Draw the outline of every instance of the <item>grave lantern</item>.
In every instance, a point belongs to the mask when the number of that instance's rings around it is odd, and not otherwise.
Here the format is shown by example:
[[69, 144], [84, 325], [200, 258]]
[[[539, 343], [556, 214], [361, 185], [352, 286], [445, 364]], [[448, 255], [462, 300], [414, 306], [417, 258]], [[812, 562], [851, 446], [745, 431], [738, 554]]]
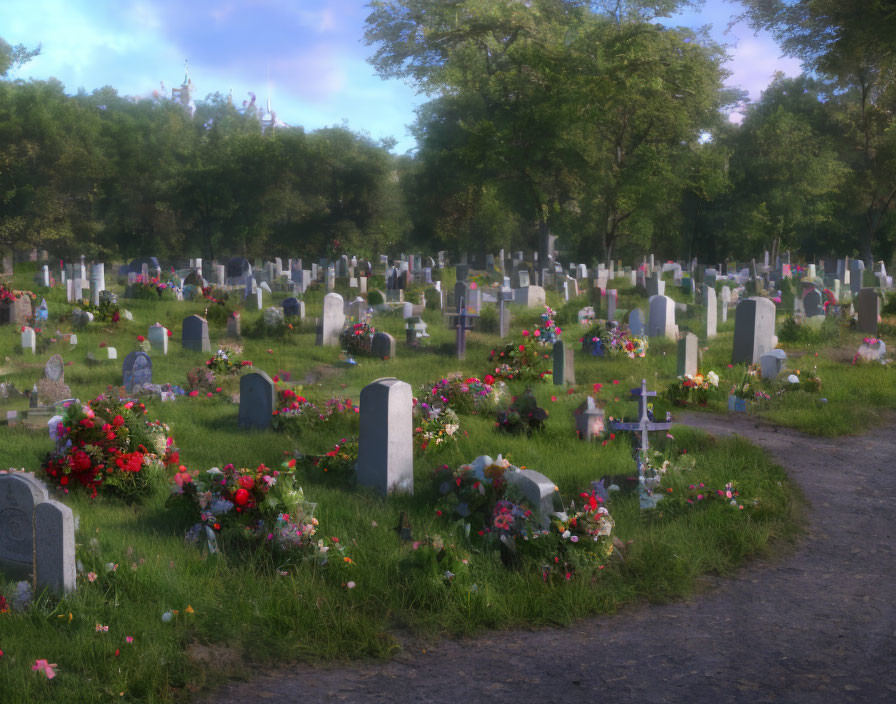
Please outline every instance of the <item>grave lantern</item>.
[[604, 433], [605, 427], [605, 418], [603, 409], [597, 406], [593, 397], [589, 396], [586, 400], [575, 412], [576, 429], [579, 438], [590, 441], [599, 437]]

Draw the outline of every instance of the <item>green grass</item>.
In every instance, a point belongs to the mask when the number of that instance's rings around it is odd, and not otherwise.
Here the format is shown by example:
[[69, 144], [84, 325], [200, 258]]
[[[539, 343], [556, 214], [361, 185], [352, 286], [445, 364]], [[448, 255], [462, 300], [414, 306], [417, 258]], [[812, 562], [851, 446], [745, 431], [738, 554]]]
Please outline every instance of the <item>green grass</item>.
[[[626, 555], [594, 578], [545, 585], [538, 571], [507, 571], [494, 551], [479, 552], [434, 512], [433, 467], [466, 463], [481, 454], [502, 455], [553, 478], [567, 502], [602, 475], [635, 473], [627, 438], [620, 437], [604, 446], [579, 442], [573, 432], [572, 412], [598, 382], [610, 416], [634, 412], [628, 391], [646, 377], [651, 389], [663, 389], [675, 375], [675, 344], [655, 341], [645, 360], [601, 360], [577, 354], [574, 393], [547, 383], [536, 388], [539, 401], [550, 413], [544, 431], [527, 439], [496, 433], [491, 416], [463, 416], [458, 444], [415, 459], [415, 496], [384, 500], [360, 489], [348, 490], [299, 474], [307, 499], [317, 503], [322, 535], [340, 536], [356, 565], [337, 570], [308, 563], [276, 565], [267, 554], [235, 551], [208, 557], [182, 539], [191, 519], [165, 509], [168, 487], [161, 482], [146, 502], [135, 507], [102, 497], [92, 501], [74, 491], [66, 499], [80, 518], [77, 553], [85, 571], [99, 574], [94, 584], [79, 576], [79, 590], [61, 600], [43, 596], [24, 614], [0, 614], [0, 690], [18, 693], [21, 701], [98, 702], [106, 700], [164, 702], [182, 700], [198, 688], [220, 682], [222, 674], [251, 675], [255, 663], [387, 656], [397, 648], [395, 634], [406, 629], [425, 634], [462, 634], [521, 625], [566, 624], [590, 614], [610, 612], [634, 600], [662, 601], [692, 592], [701, 573], [727, 574], [750, 556], [771, 552], [797, 533], [796, 490], [759, 449], [738, 439], [716, 440], [688, 427], [674, 427], [675, 441], [656, 440], [672, 454], [685, 450], [696, 458], [696, 468], [669, 480], [673, 493], [696, 481], [717, 488], [734, 479], [745, 499], [758, 499], [760, 508], [740, 511], [719, 503], [676, 514], [643, 515], [634, 497], [614, 496], [610, 508], [620, 540], [633, 541]], [[405, 349], [402, 319], [381, 315], [374, 322], [399, 340], [396, 360], [361, 360], [356, 368], [340, 366], [336, 349], [315, 347], [311, 324], [290, 340], [242, 340], [243, 356], [272, 375], [287, 370], [298, 381], [313, 372], [319, 380], [304, 387], [309, 396], [347, 395], [356, 401], [361, 388], [375, 378], [395, 375], [416, 387], [455, 371], [483, 376], [496, 336], [471, 333], [465, 363], [453, 358], [453, 333], [431, 311], [425, 314], [432, 339], [420, 350]], [[180, 319], [205, 309], [201, 303], [122, 301], [136, 316], [134, 323], [79, 332], [79, 347], [69, 351], [60, 343], [33, 359], [18, 352], [19, 334], [10, 327], [0, 332], [0, 356], [7, 357], [5, 377], [24, 390], [40, 377], [44, 361], [57, 350], [74, 365], [65, 368], [67, 382], [82, 400], [121, 382], [121, 361], [157, 319], [175, 330], [169, 356], [152, 353], [154, 381], [184, 384], [188, 368], [204, 364], [207, 355], [180, 350]], [[297, 446], [283, 433], [237, 431], [237, 407], [223, 396], [148, 403], [150, 414], [170, 424], [184, 464], [195, 470], [224, 464], [277, 466]], [[851, 432], [874, 415], [873, 408], [896, 406], [890, 370], [838, 361], [837, 351], [808, 349], [806, 360], [818, 365], [827, 405], [808, 394], [794, 394], [763, 414], [778, 422], [816, 432]], [[394, 530], [401, 511], [407, 511], [415, 538], [439, 534], [458, 550], [469, 552], [469, 563], [449, 587], [437, 575], [405, 567], [413, 548], [399, 541]], [[2, 427], [2, 465], [37, 470], [50, 445], [45, 428]], [[734, 315], [705, 354], [703, 369], [716, 369], [726, 389], [743, 371], [728, 368]], [[337, 428], [299, 439], [302, 452], [318, 452], [357, 428], [356, 417]], [[103, 340], [118, 348], [119, 360], [88, 367], [85, 356]], [[51, 682], [29, 668], [38, 657], [59, 664], [59, 676]], [[621, 285], [620, 309], [647, 305], [643, 296]], [[515, 310], [514, 333], [537, 322], [539, 312]], [[46, 293], [52, 315], [69, 311], [58, 289]], [[320, 291], [306, 295], [307, 316], [320, 315]], [[679, 322], [699, 333], [701, 320], [682, 317]], [[261, 314], [243, 313], [244, 331]], [[168, 624], [160, 619], [169, 609], [181, 612]], [[572, 323], [564, 336], [570, 341], [579, 334]], [[107, 633], [96, 633], [96, 623], [110, 626]], [[68, 325], [51, 319], [49, 331]], [[224, 330], [212, 327], [213, 344]], [[724, 406], [724, 391], [711, 407]]]

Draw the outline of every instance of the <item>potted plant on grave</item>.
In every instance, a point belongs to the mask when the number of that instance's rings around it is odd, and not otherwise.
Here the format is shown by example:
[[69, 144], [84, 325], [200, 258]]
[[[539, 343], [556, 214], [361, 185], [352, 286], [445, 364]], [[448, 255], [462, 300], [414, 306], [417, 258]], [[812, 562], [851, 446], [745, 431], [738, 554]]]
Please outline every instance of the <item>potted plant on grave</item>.
[[373, 338], [376, 332], [375, 328], [367, 322], [358, 322], [349, 325], [344, 328], [340, 334], [340, 343], [344, 352], [349, 355], [369, 355], [371, 351], [373, 342]]
[[187, 541], [207, 545], [210, 554], [218, 551], [220, 542], [237, 546], [244, 544], [295, 554], [304, 557], [323, 557], [334, 547], [334, 553], [344, 550], [337, 539], [317, 539], [319, 521], [313, 516], [316, 504], [306, 502], [302, 489], [295, 484], [294, 465], [292, 461], [279, 470], [269, 468], [262, 464], [255, 469], [239, 468], [232, 464], [203, 471], [188, 471], [183, 465], [172, 480], [169, 508], [183, 507], [199, 520], [187, 533]]
[[532, 381], [546, 381], [548, 376], [552, 374], [551, 363], [551, 356], [540, 349], [534, 338], [525, 329], [522, 333], [524, 341], [520, 343], [512, 343], [490, 351], [489, 362], [495, 366], [491, 374], [496, 378], [507, 380]]
[[527, 388], [525, 392], [513, 400], [508, 408], [498, 413], [495, 427], [506, 432], [517, 433], [524, 433], [528, 435], [535, 431], [541, 430], [548, 415], [547, 411], [537, 405], [537, 400], [531, 388]]
[[690, 404], [705, 406], [718, 388], [719, 378], [715, 372], [711, 371], [705, 375], [701, 374], [680, 376], [676, 381], [671, 383], [665, 393], [666, 398], [674, 405], [683, 406]]

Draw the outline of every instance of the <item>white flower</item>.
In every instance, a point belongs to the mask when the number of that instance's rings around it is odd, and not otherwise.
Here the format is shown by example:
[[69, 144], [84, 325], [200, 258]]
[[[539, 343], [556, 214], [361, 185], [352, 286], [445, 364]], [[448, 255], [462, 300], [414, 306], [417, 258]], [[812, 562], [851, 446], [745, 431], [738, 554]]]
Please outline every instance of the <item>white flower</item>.
[[713, 386], [717, 387], [719, 382], [719, 377], [714, 371], [710, 371], [706, 376], [708, 380]]
[[569, 539], [571, 535], [570, 531], [568, 530], [567, 530], [563, 532], [561, 536], [564, 539]]

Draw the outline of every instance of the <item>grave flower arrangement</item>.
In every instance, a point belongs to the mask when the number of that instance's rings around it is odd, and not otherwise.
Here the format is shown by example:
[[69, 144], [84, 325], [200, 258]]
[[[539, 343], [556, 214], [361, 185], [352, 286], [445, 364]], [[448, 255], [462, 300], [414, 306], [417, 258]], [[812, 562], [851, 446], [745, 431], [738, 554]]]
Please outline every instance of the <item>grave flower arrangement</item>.
[[490, 353], [489, 362], [494, 365], [491, 375], [499, 379], [525, 381], [546, 381], [546, 377], [552, 374], [550, 355], [543, 352], [533, 337], [524, 332], [523, 342], [493, 349]]
[[719, 377], [715, 372], [711, 371], [705, 375], [701, 374], [680, 376], [677, 381], [671, 383], [666, 391], [665, 396], [673, 405], [684, 406], [691, 404], [705, 406], [718, 389]]
[[359, 410], [350, 398], [332, 397], [321, 403], [313, 402], [291, 388], [278, 389], [272, 421], [272, 425], [275, 430], [286, 431], [298, 435], [304, 431], [319, 427], [333, 420], [357, 415]]
[[415, 407], [419, 407], [423, 411], [430, 411], [435, 408], [450, 408], [458, 414], [474, 414], [478, 412], [490, 410], [503, 394], [504, 386], [503, 382], [497, 382], [493, 376], [487, 374], [484, 378], [451, 376], [423, 386], [423, 394], [415, 401]]
[[95, 498], [100, 488], [129, 500], [140, 498], [148, 493], [153, 475], [180, 460], [168, 427], [160, 422], [145, 423], [142, 417], [146, 414], [145, 405], [133, 401], [113, 399], [101, 396], [87, 404], [71, 403], [66, 409], [62, 419], [56, 429], [57, 449], [46, 457], [42, 467], [50, 479], [66, 491], [77, 483], [83, 485]]
[[95, 321], [99, 322], [117, 324], [122, 320], [122, 310], [117, 301], [110, 299], [101, 299], [98, 305], [94, 306], [86, 299], [81, 299], [75, 303], [83, 311], [93, 313]]
[[367, 322], [356, 322], [345, 327], [340, 334], [340, 343], [344, 351], [350, 355], [366, 355], [370, 354], [374, 335], [377, 330]]
[[460, 427], [457, 415], [451, 408], [424, 410], [418, 406], [422, 411], [415, 420], [414, 435], [414, 447], [424, 452], [441, 447], [451, 442], [456, 442], [456, 434]]
[[538, 406], [537, 400], [530, 387], [518, 397], [514, 398], [508, 408], [499, 412], [495, 423], [495, 427], [506, 432], [530, 434], [534, 431], [541, 430], [549, 414], [546, 410]]
[[206, 361], [206, 367], [214, 374], [231, 375], [240, 374], [244, 368], [253, 366], [253, 362], [249, 360], [238, 360], [233, 352], [222, 348], [217, 351], [213, 357]]
[[20, 291], [10, 288], [4, 284], [0, 284], [0, 307], [5, 309], [21, 298], [30, 298], [33, 304], [37, 299], [37, 295], [31, 291]]
[[358, 458], [358, 443], [357, 438], [342, 438], [326, 452], [318, 455], [306, 455], [302, 458], [307, 467], [314, 472], [324, 474], [335, 482], [350, 485], [355, 482], [355, 468]]
[[530, 567], [540, 569], [545, 580], [554, 570], [569, 580], [576, 570], [590, 571], [601, 568], [612, 551], [611, 533], [614, 524], [600, 497], [594, 493], [581, 495], [585, 500], [581, 511], [571, 505], [568, 512], [564, 510], [559, 494], [555, 494], [554, 512], [548, 517], [539, 515], [534, 507], [530, 505], [510, 475], [519, 469], [500, 456], [496, 460], [483, 456], [469, 464], [452, 469], [447, 464], [435, 470], [434, 477], [440, 497], [436, 508], [437, 515], [458, 521], [464, 532], [474, 540], [481, 540], [485, 545], [500, 548], [505, 566], [518, 566], [528, 563]]
[[187, 540], [193, 542], [206, 541], [210, 552], [217, 552], [219, 537], [235, 542], [244, 541], [289, 551], [299, 550], [312, 553], [316, 546], [317, 520], [313, 516], [316, 505], [306, 502], [301, 488], [295, 486], [295, 478], [291, 468], [281, 471], [269, 468], [262, 464], [255, 469], [241, 468], [229, 463], [222, 468], [214, 467], [203, 472], [189, 471], [183, 465], [172, 480], [170, 505], [183, 504], [199, 521], [188, 531]]
[[[548, 306], [545, 306], [545, 310], [541, 316], [541, 323], [533, 330], [531, 334], [535, 341], [544, 345], [552, 344], [560, 338], [562, 331], [558, 324], [555, 320], [556, 314], [554, 310]], [[522, 334], [525, 338], [529, 336], [529, 330], [523, 330]]]
[[587, 352], [594, 356], [607, 358], [617, 353], [621, 353], [631, 359], [644, 358], [648, 349], [648, 341], [646, 337], [634, 336], [622, 326], [613, 321], [609, 321], [604, 325], [597, 325], [584, 334], [579, 340], [582, 345], [582, 351]]
[[154, 276], [144, 276], [138, 273], [132, 283], [128, 284], [125, 294], [127, 298], [153, 300], [158, 299], [173, 300], [174, 296], [174, 289], [173, 285]]

